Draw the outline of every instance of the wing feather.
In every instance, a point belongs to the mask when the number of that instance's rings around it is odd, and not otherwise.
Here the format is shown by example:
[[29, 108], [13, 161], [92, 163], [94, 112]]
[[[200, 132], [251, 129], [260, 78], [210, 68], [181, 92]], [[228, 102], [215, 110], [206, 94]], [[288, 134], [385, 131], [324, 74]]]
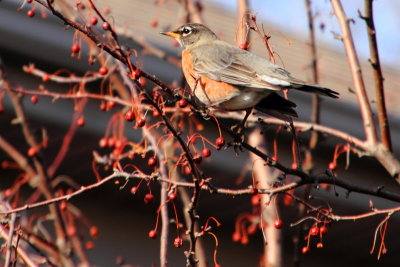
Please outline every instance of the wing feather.
[[290, 79], [292, 78], [288, 72], [282, 68], [269, 62], [269, 61], [246, 51], [242, 50], [220, 41], [215, 43], [213, 46], [207, 45], [202, 45], [195, 48], [191, 51], [194, 59], [193, 65], [196, 73], [200, 75], [204, 75], [212, 79], [244, 87], [260, 88], [272, 90], [279, 90], [283, 87], [290, 87]]

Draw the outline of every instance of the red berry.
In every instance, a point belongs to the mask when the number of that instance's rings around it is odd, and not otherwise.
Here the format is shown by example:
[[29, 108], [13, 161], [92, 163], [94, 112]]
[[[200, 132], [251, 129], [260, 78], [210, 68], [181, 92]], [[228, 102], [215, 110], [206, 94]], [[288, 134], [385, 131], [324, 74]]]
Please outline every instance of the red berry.
[[107, 15], [108, 13], [109, 15], [111, 11], [109, 7], [104, 7], [103, 9], [103, 13]]
[[118, 149], [122, 148], [124, 144], [124, 141], [120, 139], [119, 139], [115, 141], [115, 148]]
[[27, 3], [32, 3], [34, 1], [32, 0], [26, 0]]
[[176, 237], [174, 240], [174, 245], [177, 249], [178, 248], [182, 247], [183, 243], [183, 241], [181, 237]]
[[67, 228], [67, 232], [68, 236], [75, 236], [77, 232], [77, 230], [75, 226], [70, 226]]
[[218, 137], [215, 142], [215, 143], [217, 147], [221, 147], [225, 145], [225, 139], [222, 137]]
[[115, 138], [111, 137], [109, 138], [107, 143], [110, 148], [114, 147], [115, 145]]
[[148, 160], [148, 165], [151, 166], [155, 166], [157, 163], [157, 159], [154, 157], [150, 157]]
[[207, 148], [204, 148], [202, 151], [202, 156], [206, 158], [210, 156], [211, 154], [211, 150]]
[[179, 107], [181, 108], [185, 108], [187, 105], [187, 101], [184, 99], [180, 99], [178, 102]]
[[158, 21], [159, 20], [156, 19], [152, 20], [151, 25], [153, 27], [157, 27], [158, 25]]
[[2, 169], [6, 169], [10, 166], [10, 162], [9, 162], [5, 160], [3, 162], [2, 160], [1, 167]]
[[28, 156], [31, 157], [35, 156], [37, 152], [37, 149], [35, 147], [31, 147], [31, 149], [30, 147], [27, 153]]
[[274, 226], [277, 230], [278, 229], [282, 228], [283, 224], [283, 221], [279, 219], [277, 219], [276, 221], [275, 219]]
[[94, 26], [95, 25], [99, 22], [98, 21], [97, 17], [92, 17], [90, 20], [90, 24]]
[[308, 246], [304, 246], [301, 251], [303, 255], [304, 254], [307, 254], [309, 252], [310, 248]]
[[105, 148], [108, 144], [108, 139], [104, 137], [100, 139], [99, 144], [99, 145], [101, 148]]
[[108, 68], [105, 66], [104, 66], [99, 69], [99, 73], [102, 75], [106, 75], [108, 72]]
[[138, 189], [138, 187], [136, 186], [132, 186], [131, 191], [130, 189], [131, 194], [134, 194], [132, 195], [136, 194], [136, 193]]
[[133, 121], [135, 118], [135, 114], [132, 110], [128, 110], [125, 114], [125, 116], [124, 116], [127, 121]]
[[147, 82], [146, 78], [142, 77], [141, 78], [140, 76], [139, 81], [142, 87], [145, 87], [147, 83]]
[[99, 235], [99, 231], [98, 227], [94, 226], [91, 226], [89, 230], [90, 236], [93, 238], [97, 238]]
[[32, 10], [28, 10], [26, 14], [28, 17], [34, 17], [35, 15], [35, 11], [31, 9]]
[[261, 197], [257, 194], [258, 195], [253, 195], [251, 199], [251, 202], [253, 206], [257, 206], [259, 205], [261, 201]]
[[101, 111], [105, 111], [107, 108], [107, 106], [105, 102], [101, 102], [99, 108]]
[[251, 235], [255, 234], [257, 232], [257, 228], [256, 224], [252, 224], [248, 226], [247, 229], [246, 228], [248, 234]]
[[160, 114], [157, 110], [153, 110], [153, 117], [159, 117], [160, 115]]
[[313, 236], [317, 236], [319, 232], [319, 228], [317, 226], [313, 226], [310, 230], [310, 234]]
[[88, 250], [90, 250], [94, 248], [94, 243], [92, 241], [89, 241], [85, 242], [85, 248]]
[[283, 204], [286, 206], [291, 206], [293, 203], [293, 198], [289, 195], [285, 194], [283, 200]]
[[319, 231], [321, 235], [326, 235], [328, 231], [327, 227], [324, 225], [320, 227]]
[[83, 127], [85, 124], [85, 119], [82, 115], [77, 121], [77, 125], [81, 127]]
[[138, 119], [136, 124], [138, 128], [139, 127], [143, 127], [145, 124], [145, 120], [143, 119]]
[[175, 38], [173, 41], [173, 46], [178, 47], [180, 44]]
[[74, 44], [71, 48], [72, 53], [79, 53], [80, 49], [80, 45], [76, 44]]
[[338, 167], [337, 166], [335, 162], [330, 162], [328, 166], [328, 169], [333, 171], [334, 170]]
[[298, 167], [297, 163], [295, 162], [293, 162], [291, 166], [292, 169], [296, 170]]
[[10, 198], [11, 197], [13, 192], [12, 189], [8, 188], [8, 190], [7, 188], [4, 194], [6, 198]]
[[173, 192], [169, 194], [168, 197], [170, 200], [174, 200], [178, 197], [177, 196], [175, 192]]
[[125, 259], [121, 256], [117, 256], [116, 260], [116, 264], [119, 266], [121, 266], [125, 264]]
[[184, 169], [183, 170], [186, 175], [190, 175], [192, 172], [191, 167], [188, 165], [184, 166]]
[[110, 25], [108, 22], [104, 22], [102, 25], [102, 29], [106, 31], [110, 29], [111, 26]]
[[232, 235], [232, 238], [233, 242], [239, 242], [241, 239], [241, 234], [239, 232], [235, 231]]
[[272, 158], [272, 160], [277, 162], [278, 160], [278, 156], [274, 155]]
[[239, 45], [239, 48], [243, 50], [247, 50], [248, 49], [248, 45], [243, 43]]
[[116, 103], [113, 101], [107, 101], [106, 105], [106, 109], [109, 110], [116, 106]]
[[121, 155], [121, 150], [120, 150], [116, 148], [115, 148], [112, 153], [116, 159], [118, 157]]
[[31, 100], [32, 104], [36, 104], [38, 101], [38, 96], [37, 95], [33, 95], [31, 98]]
[[147, 204], [151, 203], [154, 199], [154, 195], [150, 193], [149, 193], [145, 195], [144, 200], [145, 204]]
[[45, 74], [46, 75], [42, 76], [42, 81], [45, 82], [49, 81], [50, 78], [49, 75]]
[[155, 239], [157, 237], [157, 233], [156, 230], [150, 230], [148, 234], [149, 237], [153, 239]]
[[60, 202], [60, 206], [59, 206], [61, 211], [65, 211], [67, 208], [67, 202], [64, 200]]

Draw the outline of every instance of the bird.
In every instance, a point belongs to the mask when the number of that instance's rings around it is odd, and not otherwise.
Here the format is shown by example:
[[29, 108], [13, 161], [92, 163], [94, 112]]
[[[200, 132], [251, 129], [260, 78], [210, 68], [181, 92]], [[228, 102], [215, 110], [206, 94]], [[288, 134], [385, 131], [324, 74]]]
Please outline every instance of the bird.
[[297, 104], [277, 94], [284, 89], [293, 89], [338, 99], [339, 93], [333, 90], [314, 84], [310, 84], [294, 77], [285, 69], [260, 56], [232, 45], [222, 40], [211, 30], [203, 24], [195, 23], [187, 23], [174, 30], [160, 33], [176, 39], [182, 48], [181, 63], [184, 76], [193, 93], [205, 106], [227, 111], [247, 111], [242, 124], [243, 126], [253, 109], [272, 116], [288, 121], [297, 116], [297, 112], [294, 109]]

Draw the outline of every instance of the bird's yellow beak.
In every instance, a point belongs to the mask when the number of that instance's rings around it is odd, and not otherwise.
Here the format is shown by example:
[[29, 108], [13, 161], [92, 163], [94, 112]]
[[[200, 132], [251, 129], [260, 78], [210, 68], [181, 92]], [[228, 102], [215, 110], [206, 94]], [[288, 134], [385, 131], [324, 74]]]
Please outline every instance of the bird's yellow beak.
[[179, 34], [175, 32], [161, 32], [159, 33], [173, 38], [177, 38], [180, 37], [180, 34]]

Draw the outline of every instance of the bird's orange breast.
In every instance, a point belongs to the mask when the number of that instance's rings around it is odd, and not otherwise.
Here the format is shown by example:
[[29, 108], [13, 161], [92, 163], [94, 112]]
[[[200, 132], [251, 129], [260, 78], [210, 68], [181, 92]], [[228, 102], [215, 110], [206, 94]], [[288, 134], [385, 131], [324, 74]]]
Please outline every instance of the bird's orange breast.
[[[187, 49], [182, 52], [182, 69], [187, 82], [195, 95], [201, 102], [208, 106], [217, 106], [222, 103], [229, 100], [234, 97], [240, 94], [239, 90], [236, 86], [223, 82], [214, 80], [203, 75], [199, 75], [194, 71], [193, 66], [193, 59], [189, 49]], [[196, 85], [196, 79], [198, 80]]]

